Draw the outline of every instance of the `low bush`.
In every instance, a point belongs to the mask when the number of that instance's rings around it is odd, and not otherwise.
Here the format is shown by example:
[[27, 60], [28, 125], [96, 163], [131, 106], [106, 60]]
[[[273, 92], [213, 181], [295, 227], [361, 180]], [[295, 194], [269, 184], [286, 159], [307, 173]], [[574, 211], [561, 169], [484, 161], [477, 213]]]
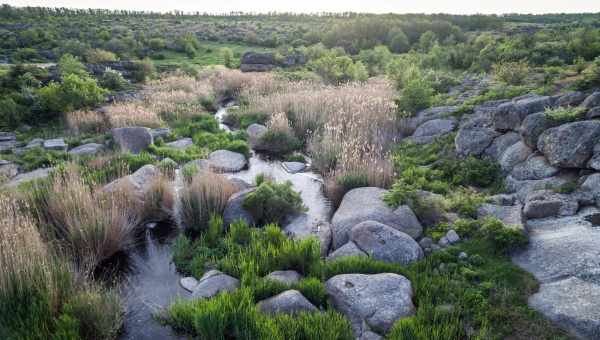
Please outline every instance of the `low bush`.
[[139, 217], [141, 221], [146, 223], [151, 222], [158, 222], [170, 220], [173, 220], [174, 215], [175, 195], [173, 184], [169, 179], [162, 175], [156, 177], [151, 181], [143, 195], [143, 203], [140, 208]]
[[497, 63], [492, 66], [493, 71], [496, 79], [500, 81], [509, 85], [522, 85], [528, 76], [530, 71], [528, 63], [525, 61], [514, 61], [512, 62], [503, 62]]
[[75, 74], [68, 74], [63, 79], [62, 83], [52, 82], [36, 91], [39, 99], [39, 110], [49, 115], [59, 113], [77, 110], [83, 108], [90, 108], [96, 106], [104, 101], [106, 92], [103, 88], [99, 87], [95, 79], [87, 77], [82, 77]]
[[287, 216], [297, 213], [302, 212], [306, 210], [302, 203], [302, 199], [299, 194], [292, 189], [292, 183], [288, 181], [280, 184], [269, 181], [263, 181], [261, 184], [257, 183], [258, 187], [252, 192], [247, 195], [243, 202], [243, 206], [253, 217], [259, 225], [271, 223], [283, 224]]
[[289, 132], [269, 130], [261, 136], [257, 144], [254, 148], [262, 152], [279, 157], [289, 154], [302, 148], [302, 143], [299, 139]]
[[586, 109], [579, 107], [559, 107], [555, 108], [547, 108], [544, 112], [544, 117], [553, 125], [559, 125], [571, 122], [585, 118]]
[[80, 160], [82, 166], [81, 173], [86, 183], [93, 185], [99, 185], [108, 183], [116, 179], [134, 172], [143, 166], [149, 164], [154, 164], [156, 161], [153, 156], [146, 152], [139, 153], [141, 154], [121, 153]]
[[400, 96], [395, 100], [400, 117], [412, 117], [420, 110], [424, 109], [432, 105], [434, 92], [435, 92], [429, 83], [423, 79], [414, 79], [407, 82], [403, 88]]
[[16, 159], [16, 163], [20, 165], [25, 171], [31, 171], [39, 168], [50, 167], [55, 166], [64, 162], [70, 159], [70, 157], [68, 153], [62, 151], [46, 150], [41, 147], [36, 147], [26, 151], [26, 152]]
[[528, 241], [527, 235], [525, 234], [523, 230], [511, 228], [506, 226], [499, 220], [492, 218], [487, 218], [483, 223], [481, 229], [481, 233], [486, 240], [490, 241], [496, 251], [500, 253], [507, 253], [513, 250], [527, 245]]
[[236, 128], [242, 129], [246, 129], [250, 125], [255, 123], [264, 125], [268, 121], [269, 115], [265, 113], [257, 112], [247, 112], [235, 111], [231, 111], [223, 117], [223, 122], [229, 126]]
[[161, 158], [168, 158], [178, 163], [188, 162], [192, 160], [201, 159], [207, 157], [207, 152], [196, 145], [192, 145], [184, 149], [178, 149], [166, 146], [157, 146], [156, 144], [152, 144], [148, 149], [149, 152]]
[[245, 135], [225, 133], [226, 132], [216, 133], [200, 132], [193, 136], [194, 143], [198, 146], [208, 149], [210, 152], [223, 149], [243, 154], [248, 158], [250, 157], [250, 148], [245, 140]]
[[189, 185], [185, 186], [181, 193], [181, 217], [183, 226], [188, 230], [196, 234], [207, 230], [209, 220], [212, 215], [221, 215], [225, 208], [228, 198], [235, 192], [235, 188], [231, 182], [224, 176], [210, 172], [201, 171], [194, 175]]

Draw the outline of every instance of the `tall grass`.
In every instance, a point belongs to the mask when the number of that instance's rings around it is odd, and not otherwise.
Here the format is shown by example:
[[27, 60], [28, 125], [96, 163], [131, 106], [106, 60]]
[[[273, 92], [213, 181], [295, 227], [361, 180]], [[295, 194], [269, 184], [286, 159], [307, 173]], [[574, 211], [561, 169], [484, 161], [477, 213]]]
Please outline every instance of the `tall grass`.
[[173, 219], [174, 215], [175, 197], [174, 184], [164, 175], [154, 177], [144, 192], [140, 210], [138, 213], [139, 218], [144, 222], [158, 222]]
[[45, 244], [37, 229], [35, 219], [24, 212], [30, 209], [27, 204], [5, 195], [0, 195], [0, 269], [0, 339], [37, 339], [62, 338], [109, 339], [115, 338], [122, 324], [122, 308], [117, 295], [90, 282], [63, 259], [56, 255], [56, 251]]
[[64, 170], [56, 174], [49, 183], [43, 183], [34, 187], [28, 195], [28, 199], [44, 228], [43, 233], [49, 240], [57, 240], [71, 254], [82, 270], [92, 270], [101, 262], [130, 247], [133, 243], [133, 233], [139, 221], [138, 213], [139, 206], [127, 191], [118, 190], [112, 193], [95, 194], [89, 185], [85, 183], [74, 166], [67, 166]]
[[340, 86], [327, 86], [312, 82], [295, 82], [283, 83], [278, 87], [274, 87], [272, 92], [265, 93], [252, 88], [245, 88], [241, 95], [247, 103], [241, 113], [251, 114], [257, 112], [264, 112], [272, 114], [285, 112], [296, 137], [305, 142], [313, 158], [313, 165], [327, 177], [350, 172], [367, 175], [370, 185], [388, 187], [391, 183], [394, 169], [388, 161], [388, 154], [391, 147], [400, 135], [401, 126], [395, 114], [396, 108], [393, 100], [394, 90], [391, 84], [383, 80], [374, 79], [366, 83], [351, 83]]
[[158, 115], [158, 114], [135, 102], [124, 102], [120, 103], [116, 103], [105, 108], [105, 114], [109, 122], [110, 126], [114, 128], [117, 127], [140, 126], [152, 128], [156, 128], [162, 126], [163, 122]]
[[185, 228], [193, 232], [200, 232], [206, 230], [209, 220], [212, 215], [222, 215], [228, 200], [231, 195], [236, 192], [236, 187], [224, 176], [207, 171], [199, 171], [193, 175], [191, 183], [182, 190], [181, 197], [181, 216], [182, 222]]
[[71, 132], [76, 134], [87, 133], [102, 133], [106, 131], [110, 128], [110, 124], [107, 118], [103, 113], [96, 111], [72, 111], [74, 112], [69, 112], [64, 115], [67, 126]]

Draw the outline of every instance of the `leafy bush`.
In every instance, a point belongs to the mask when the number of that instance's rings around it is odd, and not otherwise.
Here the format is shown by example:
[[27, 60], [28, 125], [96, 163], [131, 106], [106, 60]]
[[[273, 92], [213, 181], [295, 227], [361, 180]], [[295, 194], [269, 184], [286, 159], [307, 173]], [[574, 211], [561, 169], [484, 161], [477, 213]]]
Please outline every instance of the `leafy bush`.
[[267, 130], [260, 138], [255, 148], [257, 150], [262, 151], [275, 156], [282, 156], [298, 150], [302, 147], [302, 143], [299, 139], [289, 132], [285, 131], [271, 130]]
[[241, 135], [232, 134], [223, 132], [217, 133], [200, 132], [194, 135], [193, 138], [195, 144], [201, 147], [207, 148], [209, 151], [213, 151], [223, 149], [243, 154], [248, 158], [250, 155], [250, 149], [247, 143]]
[[407, 82], [402, 90], [401, 95], [395, 101], [400, 115], [404, 117], [406, 116], [410, 117], [417, 113], [417, 111], [424, 109], [430, 106], [432, 103], [434, 91], [430, 84], [426, 81], [422, 79], [414, 79]]
[[121, 91], [125, 89], [128, 85], [127, 79], [126, 81], [120, 72], [109, 69], [110, 70], [106, 70], [100, 79], [100, 85], [104, 88], [115, 91]]
[[197, 159], [205, 158], [207, 155], [206, 151], [198, 147], [199, 146], [192, 145], [184, 149], [178, 149], [170, 147], [164, 146], [156, 146], [155, 144], [151, 144], [148, 150], [149, 152], [162, 158], [169, 158], [178, 163], [187, 162]]
[[227, 115], [223, 117], [223, 122], [229, 126], [236, 128], [245, 129], [252, 124], [256, 123], [259, 124], [265, 124], [269, 117], [266, 113], [258, 112], [254, 113], [248, 112], [233, 111], [229, 111]]
[[544, 117], [550, 122], [554, 125], [559, 125], [571, 122], [585, 118], [586, 109], [581, 107], [558, 107], [556, 108], [547, 108], [544, 112]]
[[279, 184], [269, 181], [264, 181], [258, 185], [257, 189], [247, 195], [243, 202], [243, 206], [253, 217], [259, 225], [271, 223], [283, 223], [288, 216], [306, 210], [302, 203], [302, 199], [300, 195], [292, 189], [292, 183], [288, 181], [284, 183]]
[[496, 251], [500, 253], [506, 253], [512, 250], [525, 246], [528, 242], [528, 238], [522, 230], [506, 227], [500, 220], [493, 218], [487, 218], [484, 222], [481, 228], [481, 232], [484, 238], [492, 243]]
[[83, 77], [73, 74], [68, 74], [63, 79], [62, 83], [50, 82], [48, 85], [37, 90], [37, 94], [39, 98], [39, 106], [41, 111], [50, 114], [72, 111], [82, 108], [88, 108], [93, 107], [103, 102], [106, 91], [97, 85], [96, 80], [88, 77]]
[[70, 159], [70, 157], [68, 153], [61, 151], [50, 150], [46, 150], [41, 147], [36, 147], [28, 150], [18, 158], [17, 157], [16, 163], [20, 165], [25, 171], [31, 171], [39, 168], [48, 167], [54, 166], [59, 164]]
[[90, 49], [86, 51], [85, 56], [87, 62], [93, 64], [116, 61], [117, 59], [116, 55], [112, 52], [100, 49]]
[[590, 66], [582, 72], [583, 78], [576, 83], [576, 87], [581, 90], [585, 90], [596, 87], [600, 86], [600, 57], [596, 57]]
[[497, 63], [492, 66], [494, 74], [497, 80], [510, 85], [519, 85], [523, 84], [525, 80], [528, 76], [530, 71], [528, 63], [525, 61], [514, 61], [510, 62], [503, 62]]

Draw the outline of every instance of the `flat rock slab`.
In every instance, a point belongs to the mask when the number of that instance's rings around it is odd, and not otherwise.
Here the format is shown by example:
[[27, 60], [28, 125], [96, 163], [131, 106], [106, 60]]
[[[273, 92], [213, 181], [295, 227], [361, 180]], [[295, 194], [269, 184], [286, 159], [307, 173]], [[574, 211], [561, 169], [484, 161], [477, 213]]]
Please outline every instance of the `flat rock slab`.
[[17, 187], [21, 184], [35, 180], [46, 178], [48, 177], [53, 168], [42, 168], [29, 172], [20, 174], [16, 176], [2, 186], [2, 188], [8, 189]]
[[94, 155], [104, 151], [105, 147], [101, 144], [95, 143], [89, 143], [87, 144], [81, 145], [69, 150], [69, 154], [82, 156], [83, 155]]
[[289, 173], [293, 174], [301, 172], [305, 170], [306, 169], [306, 165], [305, 163], [297, 162], [282, 162], [282, 167]]
[[577, 216], [531, 220], [526, 223], [530, 237], [530, 243], [526, 249], [513, 255], [513, 262], [534, 275], [541, 283], [540, 291], [529, 298], [530, 305], [565, 329], [582, 338], [597, 339], [600, 334], [600, 228], [589, 222], [590, 216], [596, 216], [600, 221], [600, 209], [594, 208], [585, 208]]
[[58, 138], [54, 139], [44, 140], [43, 145], [44, 149], [49, 150], [62, 151], [66, 151], [68, 147], [63, 138]]
[[410, 281], [402, 275], [388, 273], [371, 275], [359, 274], [347, 274], [337, 275], [329, 279], [326, 283], [326, 290], [333, 307], [349, 319], [356, 337], [360, 338], [365, 332], [387, 333], [395, 322], [400, 319], [414, 314], [415, 308], [412, 302], [412, 286]]
[[185, 138], [181, 139], [168, 143], [165, 144], [165, 146], [176, 149], [183, 150], [193, 145], [193, 141], [192, 138], [187, 137], [189, 138]]
[[211, 167], [214, 171], [219, 172], [239, 172], [247, 166], [247, 161], [244, 155], [234, 152], [227, 150], [218, 150], [211, 153], [208, 158]]

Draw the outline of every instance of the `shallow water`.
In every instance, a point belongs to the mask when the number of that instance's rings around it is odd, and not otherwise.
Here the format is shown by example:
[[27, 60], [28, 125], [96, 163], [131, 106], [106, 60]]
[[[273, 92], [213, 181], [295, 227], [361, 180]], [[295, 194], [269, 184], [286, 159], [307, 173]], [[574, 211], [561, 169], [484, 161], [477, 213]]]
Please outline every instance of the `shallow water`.
[[[122, 294], [125, 307], [125, 317], [124, 328], [121, 339], [179, 339], [168, 326], [163, 326], [155, 320], [154, 315], [163, 311], [179, 296], [184, 297], [188, 294], [178, 283], [181, 277], [177, 272], [175, 266], [171, 261], [172, 257], [171, 243], [177, 233], [176, 229], [168, 233], [163, 230], [153, 230], [147, 229], [144, 234], [144, 243], [130, 254], [131, 271], [122, 287]], [[155, 228], [165, 228], [165, 226], [158, 226]]]
[[[171, 225], [159, 224], [154, 229], [147, 228], [141, 238], [138, 246], [127, 255], [127, 269], [121, 290], [126, 310], [124, 328], [121, 339], [133, 340], [176, 339], [185, 339], [174, 334], [170, 327], [161, 325], [155, 318], [156, 314], [164, 312], [169, 305], [179, 297], [189, 297], [189, 293], [180, 286], [179, 281], [182, 276], [177, 273], [175, 266], [172, 262], [172, 243], [178, 232], [178, 227]], [[330, 204], [323, 194], [322, 185], [322, 179], [319, 175], [309, 172], [290, 174], [282, 167], [280, 162], [266, 160], [255, 154], [250, 158], [248, 169], [237, 173], [227, 174], [230, 178], [237, 178], [252, 184], [256, 176], [262, 173], [279, 182], [291, 181], [294, 189], [300, 193], [309, 215], [324, 220], [329, 220], [331, 212]], [[180, 170], [177, 170], [174, 184], [177, 203], [180, 192], [184, 185]], [[221, 122], [231, 104], [218, 110], [215, 116], [219, 122], [222, 129], [226, 131], [232, 130]], [[176, 202], [175, 210], [176, 222], [179, 222], [178, 214], [179, 208]]]
[[322, 178], [318, 175], [311, 172], [307, 172], [292, 174], [286, 172], [279, 161], [270, 161], [262, 159], [257, 155], [253, 155], [249, 161], [249, 169], [228, 175], [229, 177], [241, 179], [253, 185], [255, 176], [262, 173], [272, 178], [278, 182], [291, 181], [294, 189], [299, 192], [303, 200], [304, 204], [308, 209], [307, 213], [312, 216], [327, 221], [330, 216], [331, 210], [329, 202], [323, 194], [322, 185]]

